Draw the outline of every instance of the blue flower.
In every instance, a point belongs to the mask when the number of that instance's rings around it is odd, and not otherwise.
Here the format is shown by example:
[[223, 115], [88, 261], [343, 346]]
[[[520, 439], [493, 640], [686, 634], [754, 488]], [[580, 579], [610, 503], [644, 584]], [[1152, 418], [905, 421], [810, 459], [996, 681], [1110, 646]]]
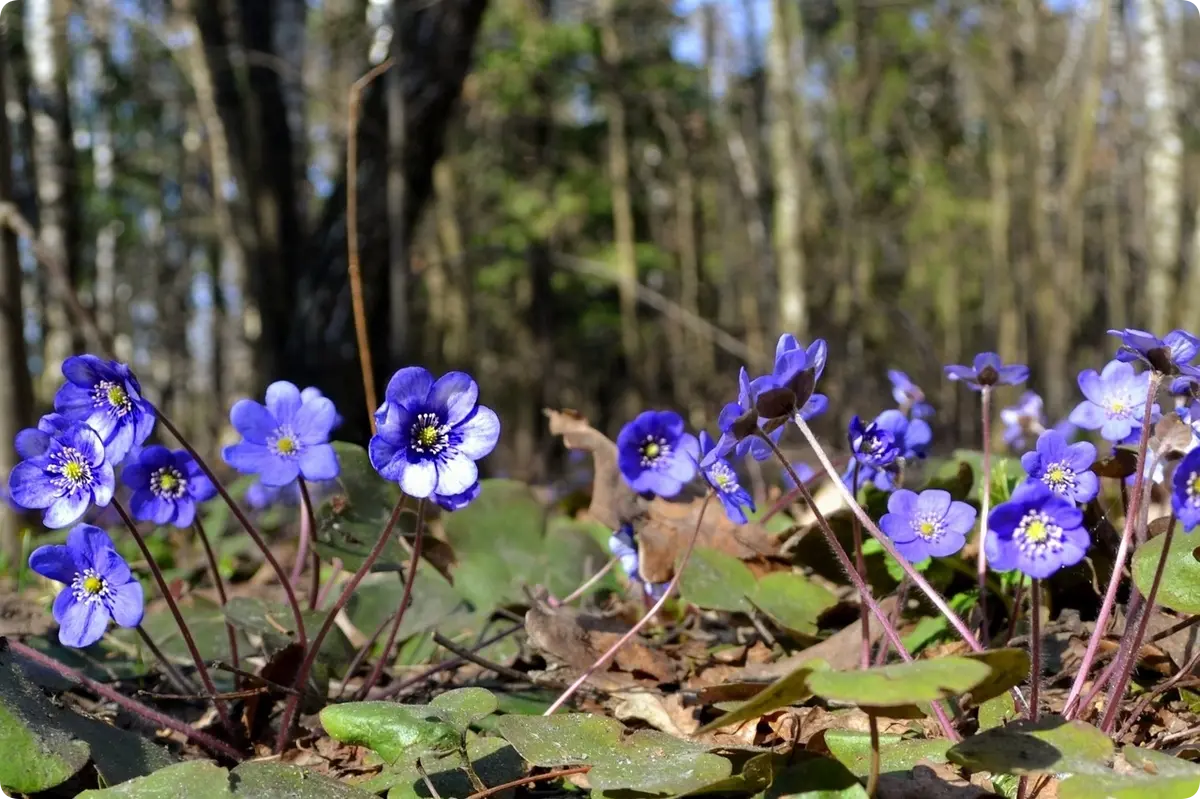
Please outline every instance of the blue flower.
[[[1119, 361], [1129, 363], [1140, 360], [1156, 371], [1169, 375], [1189, 372], [1188, 366], [1200, 350], [1200, 339], [1182, 329], [1173, 330], [1161, 339], [1146, 331], [1132, 328], [1110, 329], [1108, 333], [1121, 339], [1121, 343], [1116, 356]], [[1192, 377], [1197, 376], [1192, 369]]]
[[481, 492], [481, 484], [477, 481], [465, 491], [452, 495], [443, 495], [435, 493], [429, 498], [444, 510], [451, 512], [459, 510], [465, 507], [479, 496]]
[[[315, 399], [324, 398], [325, 396], [319, 388], [315, 387], [306, 387], [300, 391], [301, 400], [304, 404]], [[341, 426], [344, 420], [342, 416], [335, 409], [334, 419], [330, 429], [334, 430]]]
[[[869, 427], [873, 427], [878, 435], [884, 433], [890, 434], [899, 456], [886, 465], [878, 467], [859, 461], [859, 487], [872, 480], [876, 487], [883, 491], [890, 491], [896, 488], [895, 479], [902, 461], [922, 459], [927, 455], [932, 438], [932, 430], [924, 420], [911, 420], [899, 410], [890, 409], [881, 413]], [[853, 480], [854, 460], [843, 476], [844, 483], [850, 487]]]
[[385, 479], [397, 482], [405, 493], [416, 498], [451, 497], [469, 492], [478, 479], [477, 461], [491, 453], [500, 437], [500, 422], [494, 411], [478, 403], [478, 385], [467, 373], [450, 371], [435, 381], [429, 371], [421, 367], [406, 367], [395, 373], [387, 386], [384, 403], [376, 412], [377, 434], [370, 440], [369, 453], [372, 465]]
[[1043, 412], [1044, 405], [1042, 399], [1035, 391], [1025, 391], [1015, 405], [1004, 408], [1000, 411], [1000, 419], [1004, 426], [1003, 436], [1006, 443], [1012, 448], [1024, 448], [1028, 435], [1038, 435], [1046, 428]]
[[908, 413], [912, 418], [923, 419], [931, 417], [934, 413], [933, 407], [925, 401], [925, 395], [922, 389], [910, 379], [906, 373], [898, 370], [888, 370], [887, 375], [893, 387], [893, 397], [902, 411]]
[[985, 387], [1001, 384], [1010, 385], [1017, 385], [1028, 380], [1029, 371], [1027, 366], [1016, 364], [1004, 365], [999, 355], [991, 352], [984, 352], [975, 356], [972, 367], [960, 365], [950, 365], [945, 367], [945, 373], [951, 381], [963, 381], [974, 390], [981, 390]]
[[1173, 479], [1173, 488], [1171, 497], [1172, 509], [1185, 532], [1191, 532], [1200, 522], [1200, 449], [1192, 449], [1182, 460], [1176, 469]]
[[700, 455], [699, 468], [708, 482], [714, 489], [728, 517], [737, 524], [744, 524], [747, 520], [746, 510], [755, 511], [755, 504], [749, 492], [740, 485], [735, 471], [720, 455], [707, 431], [701, 431], [699, 438]]
[[53, 616], [60, 626], [59, 639], [64, 646], [75, 648], [89, 647], [103, 637], [110, 619], [122, 627], [135, 628], [142, 622], [144, 607], [143, 589], [105, 531], [92, 525], [80, 524], [70, 531], [65, 545], [50, 545], [39, 547], [29, 557], [29, 567], [40, 575], [68, 586], [59, 593], [53, 605]]
[[1086, 503], [1096, 496], [1099, 490], [1099, 477], [1089, 469], [1097, 457], [1096, 447], [1088, 442], [1069, 444], [1062, 434], [1052, 430], [1044, 432], [1038, 439], [1035, 451], [1025, 453], [1020, 460], [1030, 479], [1042, 482], [1053, 492], [1078, 503]]
[[699, 454], [697, 437], [685, 432], [683, 417], [673, 411], [644, 411], [622, 428], [617, 439], [619, 469], [631, 488], [638, 493], [649, 493], [668, 498], [677, 495], [685, 484], [695, 476]]
[[849, 425], [848, 438], [853, 456], [860, 464], [877, 469], [889, 466], [901, 455], [895, 434], [890, 430], [880, 427], [876, 421], [866, 426], [856, 414], [851, 420]]
[[[1150, 372], [1136, 374], [1131, 364], [1119, 361], [1110, 361], [1100, 374], [1091, 369], [1082, 371], [1078, 377], [1078, 384], [1086, 399], [1077, 405], [1068, 417], [1070, 422], [1081, 428], [1100, 431], [1100, 435], [1108, 441], [1119, 442], [1128, 438], [1134, 430], [1140, 428], [1149, 389]], [[1151, 410], [1156, 417], [1159, 409], [1156, 403]]]
[[639, 568], [639, 554], [631, 525], [623, 525], [621, 529], [609, 538], [608, 545], [610, 552], [617, 557], [622, 568], [631, 583], [642, 585], [645, 595], [655, 599], [661, 598], [668, 583], [648, 583], [643, 580]]
[[1082, 560], [1090, 544], [1089, 536], [1083, 526], [1082, 512], [1072, 502], [1053, 492], [1040, 481], [1025, 481], [1015, 489], [1010, 500], [997, 506], [989, 515], [988, 536], [985, 544], [988, 563], [995, 571], [1009, 571], [1016, 569], [1033, 578], [1039, 579], [1049, 577], [1061, 568], [1074, 565]]
[[794, 415], [804, 420], [808, 420], [825, 411], [828, 406], [828, 397], [813, 392], [827, 362], [827, 343], [819, 338], [806, 348], [802, 347], [792, 334], [784, 334], [778, 339], [773, 372], [766, 376], [762, 387], [757, 390], [754, 405], [759, 415], [766, 419], [777, 419]]
[[25, 509], [45, 509], [42, 523], [51, 528], [62, 528], [74, 523], [82, 517], [90, 505], [105, 506], [111, 501], [115, 487], [115, 478], [112, 464], [106, 459], [104, 446], [96, 431], [84, 423], [71, 421], [59, 414], [48, 414], [39, 421], [37, 429], [25, 429], [16, 436], [15, 447], [23, 461], [14, 468], [8, 481], [12, 502]]
[[880, 528], [892, 540], [900, 554], [913, 563], [932, 557], [946, 557], [957, 553], [963, 546], [976, 521], [977, 511], [967, 503], [953, 500], [949, 492], [936, 489], [925, 490], [919, 494], [902, 488], [888, 498], [888, 512], [880, 520]]
[[[770, 376], [763, 376], [751, 381], [746, 370], [743, 366], [739, 373], [739, 391], [737, 401], [725, 404], [718, 416], [718, 426], [722, 434], [715, 447], [719, 457], [724, 457], [736, 447], [737, 457], [744, 457], [748, 454], [757, 460], [762, 461], [772, 457], [771, 447], [759, 437], [757, 432], [767, 420], [759, 417], [756, 408], [757, 392], [774, 386]], [[769, 433], [771, 440], [778, 443], [784, 431], [781, 425]]]
[[142, 397], [140, 384], [127, 365], [114, 361], [106, 361], [92, 355], [68, 357], [61, 367], [67, 381], [54, 396], [55, 411], [72, 421], [85, 423], [97, 432], [104, 446], [108, 462], [120, 465], [133, 446], [142, 444], [152, 432], [155, 421], [154, 408]]
[[170, 525], [180, 528], [190, 527], [195, 517], [196, 503], [213, 498], [217, 489], [186, 450], [169, 451], [166, 447], [155, 445], [143, 449], [137, 462], [124, 467], [120, 480], [134, 492], [129, 502], [133, 517], [141, 521], [151, 521], [158, 525]]
[[323, 397], [313, 397], [305, 402], [299, 389], [291, 382], [279, 381], [268, 386], [266, 393], [266, 406], [248, 398], [237, 401], [230, 412], [231, 423], [245, 440], [223, 448], [222, 455], [225, 461], [239, 472], [258, 475], [264, 485], [274, 487], [288, 485], [302, 476], [308, 483], [338, 477], [339, 466], [334, 449], [329, 443], [329, 435], [336, 419], [336, 411], [332, 401]]

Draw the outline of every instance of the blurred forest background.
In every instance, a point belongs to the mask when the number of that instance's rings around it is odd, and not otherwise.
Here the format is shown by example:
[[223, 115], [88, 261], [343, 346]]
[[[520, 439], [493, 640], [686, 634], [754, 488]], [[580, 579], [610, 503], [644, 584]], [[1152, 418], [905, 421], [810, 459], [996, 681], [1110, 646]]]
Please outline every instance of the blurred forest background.
[[[362, 93], [355, 192], [367, 314], [378, 379], [407, 364], [470, 370], [507, 426], [491, 472], [544, 480], [561, 467], [560, 446], [546, 435], [542, 407], [573, 407], [611, 433], [643, 406], [674, 407], [710, 430], [742, 363], [764, 370], [779, 332], [829, 339], [832, 362], [822, 383], [833, 404], [820, 427], [839, 441], [850, 413], [873, 414], [891, 402], [885, 369], [906, 369], [940, 410], [934, 442], [946, 448], [976, 435], [975, 398], [941, 378], [941, 367], [988, 348], [1029, 364], [1053, 420], [1074, 406], [1078, 368], [1103, 365], [1116, 344], [1103, 333], [1109, 326], [1200, 327], [1200, 13], [1184, 0], [645, 0], [13, 0], [0, 15], [0, 100], [9, 124], [0, 126], [0, 443], [48, 409], [64, 356], [86, 349], [130, 361], [148, 394], [184, 425], [202, 451], [216, 452], [232, 402], [279, 378], [322, 388], [348, 418], [340, 437], [364, 441], [367, 429], [347, 280], [347, 153], [351, 84], [390, 56], [396, 64]], [[9, 473], [13, 451], [2, 445], [0, 472]]]

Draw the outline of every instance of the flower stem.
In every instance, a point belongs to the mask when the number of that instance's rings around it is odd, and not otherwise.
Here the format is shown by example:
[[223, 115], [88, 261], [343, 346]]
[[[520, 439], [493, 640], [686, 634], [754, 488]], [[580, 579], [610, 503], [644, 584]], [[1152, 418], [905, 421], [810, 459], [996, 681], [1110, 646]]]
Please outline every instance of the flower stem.
[[201, 456], [159, 408], [155, 407], [156, 416], [194, 459], [200, 468], [211, 481], [236, 518], [261, 552], [281, 583], [293, 615], [299, 641], [302, 647], [307, 647], [307, 636], [304, 626], [302, 613], [291, 584], [286, 573], [267, 545], [262, 536]]
[[387, 638], [382, 651], [367, 679], [355, 697], [360, 700], [377, 684], [389, 659], [408, 606], [409, 606], [419, 562], [425, 530], [424, 517], [425, 499], [418, 500], [417, 515], [413, 546], [408, 569], [405, 579], [402, 597]]
[[343, 568], [343, 561], [339, 558], [333, 558], [331, 565], [331, 572], [324, 586], [320, 589], [317, 600], [317, 610], [324, 606], [326, 600], [331, 592], [339, 577]]
[[[889, 617], [875, 600], [865, 580], [858, 572], [838, 540], [827, 520], [818, 507], [811, 493], [798, 476], [776, 444], [765, 435], [761, 435], [794, 482], [802, 488], [802, 495], [813, 513], [828, 544], [860, 596], [860, 600], [877, 619], [887, 639], [906, 663], [913, 660]], [[954, 742], [960, 739], [940, 703], [933, 703], [932, 708], [947, 737]], [[841, 478], [831, 475], [831, 480], [846, 491]], [[859, 508], [856, 502], [851, 501], [852, 507]]]
[[[204, 550], [209, 567], [222, 609], [227, 603], [227, 595], [223, 579], [220, 574], [218, 562], [199, 515], [197, 513], [192, 524]], [[240, 668], [237, 641], [237, 631], [227, 619], [226, 626], [229, 641], [231, 664], [236, 668]]]
[[282, 716], [276, 746], [277, 753], [282, 754], [291, 740], [291, 729], [310, 674], [324, 641], [335, 622], [337, 616], [347, 603], [360, 583], [383, 552], [402, 513], [404, 500], [403, 495], [397, 502], [382, 532], [369, 554], [344, 587], [338, 599], [328, 612], [320, 629], [309, 645], [304, 660], [297, 672], [293, 687], [296, 692], [289, 698]]
[[217, 754], [222, 755], [236, 762], [243, 761], [243, 755], [230, 745], [183, 722], [124, 695], [110, 686], [99, 682], [18, 641], [0, 637], [0, 655], [6, 646], [23, 658], [53, 671], [68, 681], [80, 686], [144, 719], [159, 728], [169, 729]]
[[[866, 603], [860, 603], [860, 620], [862, 633], [860, 667], [864, 669], [869, 668], [871, 664], [871, 643], [869, 613]], [[865, 584], [866, 574], [865, 560], [862, 548], [862, 534], [861, 525], [857, 516], [852, 516], [852, 532], [856, 571]], [[857, 501], [859, 486], [859, 461], [855, 458], [852, 468], [852, 487], [851, 491]], [[886, 643], [883, 648], [886, 652]]]
[[[912, 565], [909, 561], [898, 552], [888, 537], [882, 533], [870, 517], [859, 505], [836, 473], [832, 464], [809, 427], [801, 418], [795, 416], [793, 420], [803, 434], [826, 471], [830, 476], [831, 482], [840, 492], [854, 514], [862, 523], [864, 527], [880, 544], [885, 551], [897, 561], [907, 576], [942, 614], [961, 637], [974, 652], [983, 652], [984, 648], [959, 616], [953, 611], [945, 600]], [[811, 495], [805, 497], [815, 510]], [[818, 515], [819, 521], [824, 518]]]
[[111, 504], [116, 510], [131, 533], [144, 558], [175, 621], [197, 669], [197, 673], [214, 706], [223, 725], [235, 741], [239, 738], [239, 733], [230, 716], [225, 702], [217, 697], [218, 692], [186, 622], [183, 618], [176, 601], [134, 521], [119, 500], [114, 497]]
[[311, 546], [312, 563], [309, 596], [309, 610], [315, 610], [320, 592], [320, 557], [311, 541], [316, 529], [315, 512], [310, 493], [304, 478], [300, 475], [298, 482], [302, 505], [299, 548], [294, 566], [291, 581], [297, 584], [304, 568], [307, 552]]
[[1030, 675], [1031, 682], [1028, 718], [1032, 721], [1037, 721], [1039, 717], [1039, 709], [1042, 653], [1041, 620], [1042, 589], [1041, 580], [1033, 579], [1031, 583], [1030, 594], [1031, 599], [1030, 634], [1030, 658], [1031, 662]]
[[195, 694], [199, 693], [196, 688], [176, 667], [161, 650], [145, 630], [143, 626], [139, 624], [135, 629], [145, 646], [158, 661], [163, 668], [169, 680], [176, 689], [184, 694]]
[[880, 740], [877, 717], [871, 712], [868, 716], [871, 749], [868, 781], [866, 785], [866, 792], [869, 799], [874, 799], [877, 790], [881, 767]]
[[986, 646], [989, 636], [989, 622], [987, 608], [987, 586], [986, 582], [987, 568], [986, 547], [988, 524], [990, 510], [991, 466], [991, 386], [984, 385], [981, 391], [982, 464], [980, 531], [977, 561], [978, 605], [981, 620], [980, 633], [981, 642]]
[[638, 634], [661, 609], [674, 592], [688, 563], [698, 537], [703, 518], [715, 491], [710, 487], [701, 506], [695, 528], [686, 549], [662, 595], [639, 621], [588, 667], [551, 705], [542, 715], [547, 716], [553, 715], [597, 671], [611, 660], [621, 648]]
[[1176, 516], [1172, 513], [1163, 540], [1163, 550], [1157, 565], [1150, 590], [1138, 613], [1134, 635], [1128, 646], [1122, 645], [1118, 651], [1114, 675], [1110, 687], [1100, 727], [1103, 732], [1111, 733], [1115, 727], [1122, 699], [1137, 663], [1141, 646], [1144, 639], [1168, 559], [1177, 521]]
[[1142, 506], [1145, 465], [1150, 434], [1152, 409], [1162, 375], [1153, 370], [1150, 375], [1146, 401], [1143, 411], [1141, 435], [1139, 441], [1134, 486], [1125, 517], [1124, 529], [1115, 558], [1109, 584], [1095, 624], [1094, 630], [1074, 682], [1066, 700], [1063, 713], [1068, 720], [1075, 717], [1075, 704], [1079, 698], [1091, 667], [1097, 655], [1099, 646], [1117, 600], [1117, 595], [1133, 535], [1133, 530]]

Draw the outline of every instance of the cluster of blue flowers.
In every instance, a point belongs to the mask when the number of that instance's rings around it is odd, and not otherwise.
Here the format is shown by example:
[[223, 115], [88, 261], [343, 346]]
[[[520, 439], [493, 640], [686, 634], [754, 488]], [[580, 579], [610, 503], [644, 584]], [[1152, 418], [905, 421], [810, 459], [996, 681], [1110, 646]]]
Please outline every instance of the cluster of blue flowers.
[[[1077, 430], [1093, 431], [1116, 447], [1138, 444], [1148, 401], [1153, 425], [1164, 415], [1149, 390], [1167, 376], [1180, 418], [1192, 426], [1195, 435], [1174, 475], [1173, 509], [1187, 531], [1200, 523], [1200, 367], [1191, 364], [1200, 350], [1200, 339], [1179, 329], [1160, 339], [1142, 330], [1110, 330], [1122, 341], [1115, 359], [1100, 371], [1084, 370], [1077, 379], [1084, 398], [1061, 423], [1048, 428], [1041, 397], [1027, 390], [1015, 405], [1000, 410], [1004, 441], [1019, 453], [1026, 476], [1008, 499], [989, 513], [985, 553], [993, 569], [1044, 578], [1083, 559], [1090, 542], [1080, 508], [1098, 495], [1101, 481], [1092, 467], [1099, 455], [1093, 443], [1071, 441]], [[755, 505], [726, 457], [765, 459], [773, 454], [789, 418], [807, 420], [823, 411], [829, 403], [814, 390], [828, 357], [824, 340], [805, 347], [787, 334], [779, 339], [772, 373], [751, 379], [744, 367], [739, 375], [737, 400], [724, 406], [718, 418], [719, 441], [702, 431], [698, 440], [687, 432], [680, 416], [670, 411], [646, 411], [623, 428], [617, 442], [620, 470], [635, 492], [673, 498], [698, 472], [712, 488], [731, 520], [744, 524]], [[914, 561], [953, 555], [961, 549], [978, 522], [976, 509], [941, 490], [910, 491], [901, 487], [905, 464], [926, 458], [933, 437], [927, 420], [934, 414], [923, 390], [901, 371], [887, 372], [898, 408], [885, 410], [869, 422], [855, 415], [850, 422], [847, 438], [852, 459], [841, 479], [854, 490], [869, 483], [891, 495], [879, 526], [905, 558]], [[996, 353], [980, 353], [971, 364], [946, 366], [945, 376], [982, 393], [1001, 385], [1018, 386], [1029, 378], [1027, 366], [1004, 363]], [[631, 529], [622, 529], [609, 543], [631, 576], [637, 573], [636, 541]], [[1145, 469], [1148, 479], [1163, 480], [1164, 461], [1152, 452]], [[801, 479], [808, 481], [813, 473], [805, 466]]]
[[[21, 460], [9, 477], [9, 500], [19, 508], [44, 510], [43, 523], [54, 530], [77, 524], [91, 507], [104, 508], [114, 502], [117, 480], [130, 490], [129, 511], [134, 520], [186, 529], [196, 520], [197, 506], [219, 493], [206, 470], [188, 451], [145, 444], [155, 428], [156, 413], [128, 366], [87, 354], [67, 359], [62, 368], [66, 381], [54, 398], [54, 411], [17, 435], [14, 445]], [[383, 478], [399, 483], [406, 495], [433, 501], [449, 511], [463, 507], [481, 493], [475, 461], [492, 452], [501, 431], [496, 413], [478, 403], [478, 387], [468, 375], [454, 371], [435, 381], [427, 369], [401, 368], [389, 383], [385, 400], [376, 413], [378, 430], [369, 445], [370, 461]], [[236, 471], [258, 477], [247, 493], [247, 502], [259, 509], [277, 501], [299, 503], [301, 480], [327, 491], [341, 470], [330, 436], [341, 420], [332, 401], [315, 388], [302, 389], [283, 380], [268, 386], [264, 403], [242, 398], [231, 408], [230, 421], [242, 440], [223, 449], [223, 460]], [[122, 627], [138, 627], [145, 612], [141, 586], [103, 529], [80, 523], [68, 533], [66, 544], [39, 547], [28, 560], [33, 571], [65, 585], [53, 607], [63, 645], [85, 648], [102, 638], [110, 619]]]

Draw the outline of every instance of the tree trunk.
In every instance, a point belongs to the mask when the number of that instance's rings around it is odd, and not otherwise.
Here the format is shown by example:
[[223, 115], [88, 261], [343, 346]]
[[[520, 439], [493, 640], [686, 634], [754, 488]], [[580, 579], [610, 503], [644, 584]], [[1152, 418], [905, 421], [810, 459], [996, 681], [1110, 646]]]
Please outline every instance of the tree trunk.
[[1177, 299], [1173, 296], [1180, 246], [1181, 159], [1182, 145], [1177, 118], [1173, 72], [1168, 57], [1162, 0], [1141, 0], [1136, 10], [1136, 22], [1140, 40], [1144, 110], [1146, 122], [1145, 151], [1145, 217], [1149, 231], [1145, 317], [1149, 329], [1160, 335], [1181, 315], [1173, 312], [1176, 305], [1191, 295], [1183, 294]]
[[[78, 190], [67, 89], [67, 77], [70, 69], [67, 36], [68, 0], [27, 0], [26, 6], [26, 42], [31, 74], [32, 153], [36, 171], [39, 241], [47, 259], [52, 260], [60, 274], [50, 281], [46, 297], [46, 325], [41, 394], [46, 398], [52, 396], [61, 380], [61, 365], [76, 347], [81, 337], [72, 329], [67, 297], [70, 286], [61, 285], [63, 279], [73, 281], [77, 276], [79, 235]], [[89, 342], [89, 346], [98, 346], [98, 342]]]
[[[15, 234], [5, 226], [0, 232], [0, 376], [0, 442], [0, 476], [8, 477], [18, 460], [11, 443], [19, 431], [33, 424], [33, 395], [24, 336], [24, 320], [22, 302], [22, 278]], [[0, 556], [12, 567], [21, 557], [20, 529], [22, 517], [5, 502], [0, 501]], [[0, 116], [0, 202], [15, 202], [12, 171], [13, 151], [9, 121], [6, 113]], [[9, 42], [0, 27], [0, 109], [7, 109], [9, 92]]]
[[774, 179], [773, 238], [778, 274], [778, 321], [781, 331], [793, 333], [803, 340], [807, 335], [807, 313], [804, 280], [803, 219], [801, 205], [801, 162], [805, 157], [801, 137], [793, 125], [799, 114], [792, 107], [803, 102], [795, 88], [802, 80], [803, 60], [792, 56], [801, 43], [789, 41], [788, 0], [773, 0], [774, 18], [769, 39], [767, 65], [770, 153]]
[[[389, 249], [389, 263], [388, 276], [390, 319], [389, 324], [389, 350], [392, 361], [400, 362], [406, 359], [411, 319], [409, 305], [410, 235], [405, 226], [408, 196], [404, 159], [406, 128], [406, 100], [404, 88], [405, 76], [394, 67], [384, 77], [387, 96], [387, 222]], [[408, 23], [407, 0], [395, 0], [393, 7], [393, 24], [396, 29]], [[395, 63], [402, 63], [404, 37], [395, 34], [391, 41], [391, 54]]]

